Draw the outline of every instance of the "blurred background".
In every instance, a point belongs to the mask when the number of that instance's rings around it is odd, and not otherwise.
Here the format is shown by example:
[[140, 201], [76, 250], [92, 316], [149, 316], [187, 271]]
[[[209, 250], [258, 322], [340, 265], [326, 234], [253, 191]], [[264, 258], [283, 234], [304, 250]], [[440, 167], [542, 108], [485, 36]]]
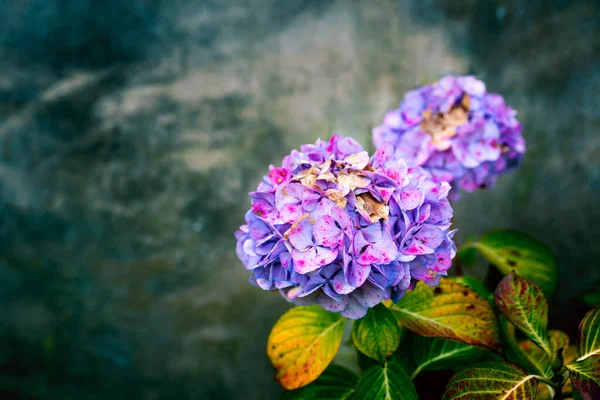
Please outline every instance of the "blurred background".
[[575, 331], [580, 312], [572, 304], [598, 284], [600, 247], [600, 3], [589, 0], [199, 0], [0, 0], [0, 393], [3, 398], [94, 399], [278, 399], [283, 397], [264, 352], [270, 326], [289, 305], [277, 294], [264, 292], [247, 284], [248, 274], [236, 257], [234, 235], [250, 202], [246, 193], [254, 189], [270, 163], [277, 163], [293, 148], [337, 132], [352, 136], [371, 151], [370, 131], [388, 109], [397, 106], [405, 91], [449, 73], [473, 73], [518, 110], [528, 147], [522, 168], [502, 178], [494, 190], [465, 195], [455, 208], [460, 241], [493, 228], [514, 228], [530, 233], [554, 250], [561, 268], [558, 294], [552, 302], [552, 326]]

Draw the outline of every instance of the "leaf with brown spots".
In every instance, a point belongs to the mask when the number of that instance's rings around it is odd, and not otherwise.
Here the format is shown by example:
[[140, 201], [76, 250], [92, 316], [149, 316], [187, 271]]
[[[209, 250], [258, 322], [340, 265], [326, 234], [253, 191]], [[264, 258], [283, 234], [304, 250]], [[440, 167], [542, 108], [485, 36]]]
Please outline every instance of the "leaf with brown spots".
[[495, 297], [496, 303], [504, 316], [547, 354], [551, 358], [554, 356], [550, 344], [547, 331], [548, 313], [548, 306], [547, 301], [540, 286], [521, 277], [512, 272], [500, 282], [495, 293]]
[[580, 341], [579, 342], [579, 361], [595, 355], [600, 355], [600, 306], [597, 306], [586, 314], [579, 326]]
[[538, 381], [534, 375], [529, 375], [519, 366], [515, 364], [507, 362], [485, 362], [464, 370], [454, 376], [446, 388], [443, 398], [445, 400], [471, 399], [482, 400], [535, 400]]
[[434, 288], [428, 286], [422, 282], [418, 283], [413, 291], [407, 293], [398, 303], [393, 305], [392, 309], [401, 323], [409, 329], [422, 336], [433, 337], [457, 340], [467, 344], [476, 345], [495, 350], [499, 349], [499, 330], [498, 323], [491, 305], [474, 291], [465, 285], [444, 278], [438, 287]]
[[466, 247], [475, 247], [491, 263], [497, 267], [503, 274], [507, 275], [513, 270], [519, 275], [540, 285], [548, 297], [554, 292], [557, 281], [557, 267], [555, 259], [549, 249], [540, 242], [525, 233], [511, 230], [497, 230], [485, 234], [477, 241], [471, 243]]
[[283, 314], [273, 328], [268, 339], [267, 350], [268, 357], [277, 371], [276, 378], [284, 388], [290, 390], [305, 386], [318, 378], [335, 356], [341, 343], [346, 320], [339, 314], [326, 311], [317, 305], [312, 306], [296, 307]]

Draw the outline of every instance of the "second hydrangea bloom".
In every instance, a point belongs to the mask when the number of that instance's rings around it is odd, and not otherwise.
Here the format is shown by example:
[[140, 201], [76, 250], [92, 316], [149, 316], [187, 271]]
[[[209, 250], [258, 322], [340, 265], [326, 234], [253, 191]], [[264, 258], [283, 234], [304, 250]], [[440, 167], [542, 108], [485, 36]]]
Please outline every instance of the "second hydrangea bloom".
[[246, 215], [246, 222], [236, 234], [238, 255], [247, 269], [252, 271], [251, 282], [265, 290], [278, 289], [285, 298], [297, 304], [318, 303], [324, 308], [354, 319], [363, 317], [367, 310], [386, 299], [398, 300], [418, 279], [435, 286], [450, 266], [456, 250], [452, 239], [454, 232], [450, 230], [452, 210], [447, 198], [450, 187], [446, 182], [434, 182], [430, 174], [418, 167], [407, 168], [405, 161], [393, 157], [394, 150], [391, 144], [382, 145], [371, 159], [354, 139], [334, 135], [329, 142], [318, 141], [313, 145], [305, 145], [285, 157], [281, 167], [271, 167], [256, 191], [251, 194], [252, 206]]
[[389, 111], [386, 115], [383, 124], [373, 129], [373, 139], [376, 146], [386, 143], [393, 144], [395, 157], [403, 159], [411, 165], [421, 166], [430, 172], [436, 180], [450, 182], [453, 187], [452, 198], [457, 199], [459, 195], [458, 188], [471, 192], [477, 189], [492, 186], [499, 175], [517, 166], [525, 150], [525, 142], [521, 134], [521, 126], [515, 117], [517, 112], [505, 104], [503, 96], [487, 92], [484, 83], [471, 76], [447, 76], [438, 81], [407, 93], [399, 109]]

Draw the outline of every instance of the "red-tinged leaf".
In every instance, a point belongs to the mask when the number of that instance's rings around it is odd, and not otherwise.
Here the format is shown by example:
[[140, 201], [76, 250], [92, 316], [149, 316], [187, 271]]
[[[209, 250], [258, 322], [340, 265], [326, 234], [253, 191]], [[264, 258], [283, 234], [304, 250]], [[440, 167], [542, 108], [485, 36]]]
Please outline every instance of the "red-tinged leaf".
[[499, 349], [499, 330], [498, 323], [491, 305], [474, 291], [465, 285], [444, 278], [438, 287], [429, 287], [422, 282], [418, 283], [412, 292], [407, 292], [403, 298], [396, 304], [392, 305], [392, 309], [401, 323], [409, 329], [422, 336], [457, 340], [467, 344], [485, 347], [495, 350]]
[[495, 295], [495, 299], [498, 306], [503, 315], [537, 345], [545, 351], [549, 358], [553, 356], [546, 328], [548, 319], [548, 304], [541, 288], [537, 285], [513, 273], [511, 273], [501, 281], [496, 290]]
[[579, 349], [579, 361], [595, 355], [600, 355], [600, 306], [597, 306], [586, 314], [579, 327], [580, 340], [578, 349]]
[[535, 399], [538, 382], [534, 375], [529, 375], [519, 366], [515, 364], [507, 362], [485, 362], [466, 369], [460, 372], [453, 377], [447, 387], [443, 397], [444, 400], [462, 400], [466, 399], [481, 400], [531, 400]]
[[567, 364], [566, 368], [569, 370], [571, 379], [573, 386], [579, 393], [584, 400], [593, 400], [600, 399], [600, 355], [593, 355], [582, 360]]
[[277, 370], [276, 378], [284, 388], [290, 390], [302, 387], [316, 380], [334, 358], [340, 346], [344, 330], [345, 320], [341, 315], [326, 311], [316, 304], [315, 306], [295, 307], [283, 314], [274, 326], [268, 339], [267, 354], [271, 362]]

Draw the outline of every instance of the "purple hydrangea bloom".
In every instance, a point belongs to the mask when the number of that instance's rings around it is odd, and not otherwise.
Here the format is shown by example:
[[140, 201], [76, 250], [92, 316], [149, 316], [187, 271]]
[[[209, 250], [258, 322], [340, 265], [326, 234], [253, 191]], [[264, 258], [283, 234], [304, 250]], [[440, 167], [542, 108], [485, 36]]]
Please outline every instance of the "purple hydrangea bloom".
[[441, 277], [445, 275], [457, 250], [453, 241], [454, 230], [450, 230], [453, 211], [447, 198], [451, 186], [446, 182], [434, 182], [430, 174], [419, 167], [408, 168], [405, 162], [393, 157], [393, 145], [384, 143], [371, 159], [356, 141], [335, 134], [327, 143], [319, 140], [313, 145], [305, 145], [285, 157], [281, 167], [270, 166], [270, 170], [259, 185], [257, 191], [250, 193], [252, 205], [245, 217], [246, 222], [236, 234], [238, 255], [247, 270], [252, 271], [251, 283], [265, 290], [278, 290], [289, 301], [301, 305], [318, 303], [326, 310], [339, 312], [347, 318], [358, 319], [365, 315], [368, 309], [387, 299], [397, 301], [419, 280], [437, 286]]
[[450, 182], [453, 188], [449, 198], [456, 201], [459, 197], [459, 188], [471, 192], [479, 188], [492, 187], [499, 175], [518, 166], [525, 149], [525, 142], [521, 134], [521, 125], [515, 117], [516, 111], [506, 105], [502, 95], [487, 92], [484, 83], [472, 76], [446, 76], [438, 81], [407, 93], [399, 108], [388, 112], [385, 116], [383, 124], [373, 129], [373, 138], [375, 146], [390, 142], [394, 147], [395, 157], [405, 160], [408, 164], [421, 166], [431, 173], [435, 180]]

